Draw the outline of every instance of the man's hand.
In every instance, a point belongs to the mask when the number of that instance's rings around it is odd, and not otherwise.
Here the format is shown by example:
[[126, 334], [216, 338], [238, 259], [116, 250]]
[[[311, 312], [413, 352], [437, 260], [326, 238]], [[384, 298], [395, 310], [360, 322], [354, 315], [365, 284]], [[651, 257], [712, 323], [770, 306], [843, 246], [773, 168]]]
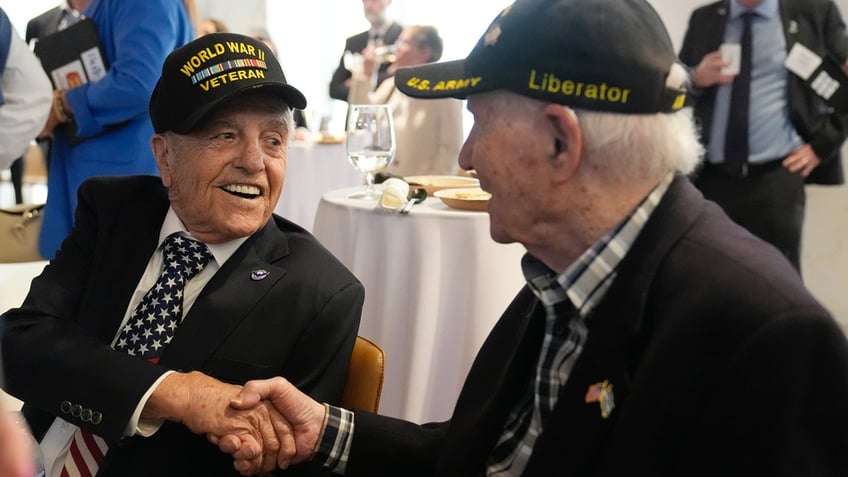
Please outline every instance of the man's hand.
[[182, 423], [194, 433], [206, 435], [214, 444], [220, 436], [230, 436], [228, 442], [241, 456], [242, 464], [254, 473], [262, 471], [268, 472], [282, 466], [287, 466], [296, 449], [292, 429], [268, 401], [249, 408], [239, 409], [230, 407], [230, 402], [242, 391], [239, 386], [227, 384], [196, 371], [189, 373], [174, 373], [165, 378], [153, 392], [142, 413], [144, 419], [166, 419]]
[[693, 84], [697, 87], [704, 88], [712, 86], [716, 84], [724, 84], [732, 82], [735, 75], [722, 74], [721, 70], [725, 67], [730, 65], [730, 62], [723, 59], [720, 49], [706, 55], [696, 67], [692, 77]]
[[[269, 402], [288, 422], [294, 434], [296, 453], [289, 463], [294, 464], [302, 462], [312, 457], [318, 444], [318, 440], [323, 431], [326, 412], [324, 405], [315, 401], [300, 391], [284, 378], [278, 377], [270, 379], [250, 381], [246, 383], [240, 394], [230, 404], [233, 409], [247, 410]], [[246, 476], [251, 468], [249, 455], [238, 448], [236, 436], [224, 436], [217, 442], [220, 449], [224, 452], [232, 454], [235, 460], [234, 467]]]
[[792, 152], [784, 159], [782, 165], [793, 173], [798, 173], [805, 178], [821, 163], [821, 159], [817, 155], [809, 144], [805, 144]]

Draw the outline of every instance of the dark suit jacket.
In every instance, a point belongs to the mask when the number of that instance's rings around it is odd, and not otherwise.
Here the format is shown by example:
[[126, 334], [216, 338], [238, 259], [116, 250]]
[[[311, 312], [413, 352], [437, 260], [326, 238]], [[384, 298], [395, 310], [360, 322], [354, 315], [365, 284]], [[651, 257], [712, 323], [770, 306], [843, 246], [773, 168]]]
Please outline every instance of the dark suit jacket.
[[[342, 55], [338, 66], [333, 75], [330, 83], [329, 92], [331, 98], [347, 101], [349, 91], [349, 87], [345, 86], [344, 82], [352, 76], [351, 72], [345, 68], [344, 61], [344, 55]], [[347, 38], [345, 46], [345, 52], [359, 53], [367, 47], [368, 41], [369, 31], [365, 31]], [[402, 30], [402, 26], [394, 21], [389, 27], [384, 35], [383, 42], [386, 45], [394, 44]], [[387, 71], [389, 64], [381, 64], [378, 71], [378, 76], [376, 84], [381, 84], [389, 75]]]
[[[181, 425], [168, 422], [153, 437], [120, 438], [142, 394], [167, 370], [198, 370], [225, 382], [241, 384], [250, 379], [283, 376], [320, 401], [339, 402], [349, 359], [357, 333], [364, 292], [358, 280], [308, 233], [297, 225], [276, 216], [238, 248], [203, 289], [156, 366], [110, 348], [130, 298], [158, 242], [158, 234], [170, 202], [159, 178], [150, 176], [94, 178], [81, 186], [75, 227], [43, 274], [36, 278], [23, 305], [4, 314], [3, 361], [6, 366], [6, 390], [26, 402], [24, 411], [36, 437], [41, 437], [55, 416], [91, 430], [112, 444], [99, 475], [137, 476], [164, 475], [236, 475], [231, 458]], [[64, 400], [102, 414], [102, 422], [95, 425], [60, 410]], [[263, 281], [250, 279], [253, 269], [271, 272]]]
[[[733, 223], [684, 178], [678, 176], [626, 256], [608, 292], [588, 318], [589, 333], [585, 347], [558, 399], [558, 403], [535, 447], [524, 476], [574, 475], [589, 476], [848, 476], [848, 342], [833, 320], [805, 289], [793, 268], [777, 251]], [[533, 379], [544, 333], [544, 309], [526, 287], [509, 306], [479, 351], [459, 397], [451, 421], [422, 426], [358, 411], [347, 476], [476, 476], [480, 474], [514, 404]], [[612, 383], [615, 407], [608, 418], [602, 418], [598, 402], [585, 402], [588, 387], [606, 380]]]
[[[792, 73], [788, 73], [787, 94], [791, 120], [796, 130], [805, 142], [809, 144], [823, 162], [807, 178], [808, 183], [833, 185], [844, 183], [840, 152], [840, 147], [848, 135], [848, 116], [838, 114], [830, 107], [798, 77]], [[833, 55], [838, 61], [843, 62], [848, 58], [848, 40], [844, 24], [835, 5], [832, 0], [779, 0], [786, 42], [787, 53], [798, 42], [821, 56]], [[695, 10], [690, 18], [688, 27], [679, 56], [682, 62], [691, 67], [695, 67], [707, 53], [717, 50], [722, 42], [727, 18], [729, 1], [722, 0]], [[700, 125], [703, 143], [708, 145], [717, 86], [704, 89], [696, 100], [695, 115]]]

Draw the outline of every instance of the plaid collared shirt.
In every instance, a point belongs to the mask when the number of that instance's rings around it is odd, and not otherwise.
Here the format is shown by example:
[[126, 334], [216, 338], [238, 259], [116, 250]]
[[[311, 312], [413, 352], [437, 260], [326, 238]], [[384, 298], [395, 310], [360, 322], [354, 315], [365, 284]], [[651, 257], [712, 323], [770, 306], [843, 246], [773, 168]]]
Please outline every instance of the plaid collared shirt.
[[[500, 477], [519, 477], [529, 461], [537, 437], [542, 433], [546, 420], [555, 407], [558, 395], [581, 353], [589, 332], [584, 319], [604, 296], [615, 277], [617, 266], [626, 255], [673, 180], [674, 174], [670, 172], [636, 208], [615, 227], [585, 252], [561, 274], [557, 274], [528, 253], [522, 260], [522, 267], [528, 285], [546, 309], [546, 330], [534, 380], [528, 380], [525, 396], [516, 403], [505, 425], [503, 433], [489, 458], [485, 475]], [[352, 412], [328, 405], [328, 419], [314, 459], [321, 461], [335, 473], [344, 474], [354, 428]]]

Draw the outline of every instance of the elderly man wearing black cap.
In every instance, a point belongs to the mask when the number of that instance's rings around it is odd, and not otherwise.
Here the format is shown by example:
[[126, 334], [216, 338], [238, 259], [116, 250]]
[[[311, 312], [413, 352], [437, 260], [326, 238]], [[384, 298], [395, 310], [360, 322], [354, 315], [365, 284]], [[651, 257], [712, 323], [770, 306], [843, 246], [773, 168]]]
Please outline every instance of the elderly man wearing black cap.
[[280, 64], [262, 41], [236, 34], [210, 34], [174, 51], [166, 60], [149, 105], [155, 134], [151, 142], [161, 176], [109, 177], [89, 180], [81, 187], [75, 227], [43, 274], [35, 279], [23, 305], [4, 314], [3, 354], [7, 391], [26, 402], [23, 411], [44, 453], [47, 475], [188, 476], [238, 475], [231, 458], [207, 441], [221, 435], [236, 435], [242, 452], [252, 454], [252, 464], [267, 471], [288, 464], [275, 459], [279, 447], [291, 446], [284, 423], [270, 404], [244, 412], [229, 409], [229, 401], [247, 380], [283, 376], [323, 402], [339, 402], [357, 330], [364, 293], [358, 280], [301, 227], [272, 214], [286, 177], [286, 150], [293, 125], [290, 109], [305, 107], [304, 95], [286, 83]]
[[[476, 170], [482, 187], [493, 195], [488, 204], [492, 237], [499, 242], [520, 242], [528, 251], [521, 264], [527, 282], [483, 343], [448, 422], [419, 425], [361, 411], [354, 412], [318, 403], [281, 378], [249, 382], [233, 406], [243, 410], [261, 399], [270, 400], [293, 425], [298, 460], [312, 459], [348, 476], [716, 476], [720, 475], [833, 476], [848, 474], [848, 342], [830, 315], [806, 290], [789, 262], [774, 249], [732, 222], [716, 205], [705, 200], [685, 177], [696, 165], [701, 151], [687, 104], [686, 79], [660, 18], [645, 0], [518, 0], [495, 19], [466, 60], [397, 70], [396, 83], [403, 92], [418, 97], [465, 96], [476, 121], [459, 157], [461, 167]], [[218, 442], [223, 450], [239, 455], [229, 437]], [[238, 461], [237, 467], [250, 472], [249, 462]]]

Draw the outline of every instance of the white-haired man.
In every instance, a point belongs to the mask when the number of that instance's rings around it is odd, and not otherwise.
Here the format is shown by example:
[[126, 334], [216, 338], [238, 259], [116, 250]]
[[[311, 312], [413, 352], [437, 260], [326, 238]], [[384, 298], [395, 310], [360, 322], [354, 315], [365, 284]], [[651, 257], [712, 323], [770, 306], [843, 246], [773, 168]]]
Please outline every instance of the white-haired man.
[[[848, 345], [839, 327], [803, 286], [789, 262], [774, 249], [733, 223], [716, 205], [705, 200], [684, 176], [696, 166], [701, 151], [686, 100], [685, 79], [661, 19], [645, 0], [519, 0], [501, 13], [465, 60], [397, 70], [398, 88], [418, 97], [465, 96], [476, 121], [460, 155], [460, 167], [476, 170], [483, 188], [493, 194], [488, 205], [492, 237], [499, 242], [520, 242], [528, 251], [521, 264], [527, 281], [480, 349], [449, 421], [421, 425], [361, 411], [348, 411], [316, 402], [282, 379], [249, 382], [233, 407], [248, 407], [261, 398], [269, 399], [293, 425], [298, 460], [313, 459], [347, 476], [586, 476], [845, 475], [848, 470]], [[233, 450], [230, 437], [218, 442], [223, 451]], [[249, 472], [246, 461], [235, 464]]]

